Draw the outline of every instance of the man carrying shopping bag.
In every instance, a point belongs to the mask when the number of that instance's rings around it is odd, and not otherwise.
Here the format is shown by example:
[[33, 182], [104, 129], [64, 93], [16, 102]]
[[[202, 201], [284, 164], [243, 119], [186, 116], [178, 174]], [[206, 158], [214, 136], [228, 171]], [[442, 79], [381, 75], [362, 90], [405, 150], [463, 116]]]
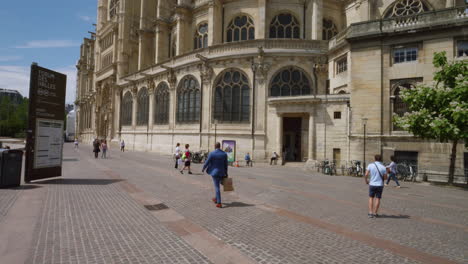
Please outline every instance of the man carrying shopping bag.
[[222, 208], [220, 189], [220, 185], [224, 177], [228, 177], [228, 158], [226, 153], [220, 149], [221, 145], [218, 141], [215, 145], [215, 150], [210, 153], [207, 159], [204, 164], [202, 171], [203, 173], [206, 170], [212, 177], [215, 189], [216, 197], [212, 199], [215, 204], [216, 202], [216, 207]]

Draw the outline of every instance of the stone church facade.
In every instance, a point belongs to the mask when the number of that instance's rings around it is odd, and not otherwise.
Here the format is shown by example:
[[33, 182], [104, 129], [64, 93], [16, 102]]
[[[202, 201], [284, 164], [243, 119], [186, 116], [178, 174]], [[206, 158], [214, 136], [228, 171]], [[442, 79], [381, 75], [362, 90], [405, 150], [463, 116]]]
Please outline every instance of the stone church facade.
[[[342, 165], [352, 160], [363, 160], [365, 139], [366, 162], [372, 161], [374, 154], [381, 153], [387, 161], [391, 154], [418, 164], [419, 169], [435, 174], [448, 172], [449, 144], [418, 140], [392, 124], [392, 115], [405, 113], [406, 109], [398, 94], [420, 82], [431, 83], [434, 71], [432, 63], [433, 52], [446, 51], [450, 59], [466, 59], [468, 54], [468, 18], [465, 0], [185, 0], [99, 0], [96, 34], [84, 39], [78, 63], [77, 105], [77, 134], [82, 142], [90, 142], [95, 138], [104, 138], [112, 142], [126, 141], [127, 148], [171, 154], [177, 142], [190, 144], [192, 150], [212, 150], [215, 141], [236, 140], [236, 157], [241, 160], [247, 151], [257, 160], [266, 160], [274, 150], [286, 161], [310, 161], [333, 160]], [[463, 174], [465, 149], [460, 145], [457, 160], [457, 174]]]

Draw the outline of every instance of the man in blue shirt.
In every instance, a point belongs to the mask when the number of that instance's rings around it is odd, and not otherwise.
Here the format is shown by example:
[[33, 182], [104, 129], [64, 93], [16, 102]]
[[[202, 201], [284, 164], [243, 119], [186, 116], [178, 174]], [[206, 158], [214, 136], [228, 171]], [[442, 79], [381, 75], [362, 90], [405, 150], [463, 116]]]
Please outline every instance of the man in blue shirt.
[[210, 153], [207, 159], [204, 164], [202, 171], [203, 173], [206, 170], [212, 177], [215, 189], [216, 197], [212, 199], [215, 204], [216, 202], [216, 207], [220, 208], [222, 207], [221, 200], [220, 188], [220, 184], [223, 178], [228, 176], [227, 171], [228, 173], [228, 158], [226, 153], [220, 149], [221, 145], [218, 141], [215, 145], [215, 150]]
[[[386, 167], [382, 163], [382, 159], [381, 155], [375, 155], [375, 162], [368, 165], [367, 170], [365, 176], [365, 181], [369, 186], [369, 199], [368, 204], [369, 210], [368, 217], [371, 218], [378, 217], [378, 211], [380, 204], [380, 199], [381, 199], [384, 186], [384, 181], [387, 177], [386, 171]], [[370, 175], [370, 181], [368, 180]]]
[[246, 167], [247, 166], [252, 165], [251, 162], [251, 158], [248, 152], [245, 156]]

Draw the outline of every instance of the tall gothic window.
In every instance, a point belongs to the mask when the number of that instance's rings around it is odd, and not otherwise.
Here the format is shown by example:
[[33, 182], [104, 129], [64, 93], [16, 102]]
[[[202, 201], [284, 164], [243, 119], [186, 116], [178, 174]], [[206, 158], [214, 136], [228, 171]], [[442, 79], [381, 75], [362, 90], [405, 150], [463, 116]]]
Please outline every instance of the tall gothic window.
[[255, 29], [253, 21], [251, 18], [245, 15], [241, 15], [236, 17], [228, 24], [227, 31], [227, 42], [240, 41], [247, 40], [251, 40], [255, 39]]
[[121, 124], [125, 126], [130, 125], [132, 125], [132, 116], [133, 100], [132, 96], [130, 92], [126, 92], [124, 96], [122, 101], [121, 114], [121, 120], [122, 118]]
[[294, 96], [307, 95], [311, 94], [311, 83], [306, 73], [302, 70], [296, 67], [291, 66], [286, 68], [285, 68], [276, 74], [273, 78], [270, 87], [270, 96]]
[[185, 77], [180, 81], [177, 92], [177, 112], [176, 116], [177, 118], [177, 122], [194, 122], [199, 121], [200, 116], [201, 100], [200, 91], [200, 87], [198, 81], [194, 77], [189, 75]]
[[157, 86], [155, 94], [155, 111], [154, 116], [155, 124], [168, 124], [169, 120], [169, 101], [170, 97], [168, 85], [164, 82], [162, 82]]
[[223, 122], [248, 122], [250, 118], [250, 89], [248, 80], [245, 74], [235, 69], [231, 69], [224, 72], [219, 78], [215, 86], [214, 107], [214, 111], [213, 115], [216, 120]]
[[203, 23], [199, 25], [196, 31], [194, 39], [194, 49], [206, 48], [208, 45], [208, 25], [207, 23]]
[[270, 33], [269, 38], [275, 38], [300, 39], [300, 25], [297, 20], [293, 15], [287, 13], [283, 13], [274, 17], [270, 24]]
[[112, 0], [110, 1], [109, 10], [109, 15], [110, 19], [114, 18], [117, 13], [118, 13], [119, 5], [119, 0]]
[[149, 112], [149, 97], [147, 88], [144, 87], [138, 91], [137, 98], [138, 109], [137, 114], [137, 125], [146, 125], [148, 124]]
[[397, 17], [406, 16], [410, 16], [418, 14], [429, 10], [428, 6], [421, 0], [397, 0], [388, 8], [384, 16], [386, 18]]
[[336, 36], [338, 32], [337, 26], [334, 24], [332, 20], [327, 19], [323, 19], [323, 28], [322, 35], [323, 33], [322, 39], [325, 40], [329, 40]]
[[[403, 100], [400, 95], [403, 90], [407, 89], [411, 89], [415, 88], [416, 83], [421, 82], [422, 82], [422, 78], [415, 78], [417, 79], [412, 79], [400, 80], [392, 81], [391, 85], [392, 89], [392, 97], [393, 103], [392, 101], [393, 114], [395, 114], [399, 116], [403, 116], [406, 112], [409, 112], [409, 108], [408, 106]], [[401, 130], [401, 128], [400, 128], [395, 125], [393, 125], [393, 130]]]

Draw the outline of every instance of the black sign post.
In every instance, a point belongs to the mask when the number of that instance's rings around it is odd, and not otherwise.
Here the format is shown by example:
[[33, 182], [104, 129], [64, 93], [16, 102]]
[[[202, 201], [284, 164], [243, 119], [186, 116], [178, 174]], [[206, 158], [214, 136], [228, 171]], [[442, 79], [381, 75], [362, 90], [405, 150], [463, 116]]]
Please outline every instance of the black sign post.
[[26, 148], [26, 159], [25, 182], [41, 179], [60, 176], [62, 175], [62, 162], [63, 136], [65, 112], [66, 75], [40, 67], [34, 63], [31, 66], [29, 104], [29, 115]]

